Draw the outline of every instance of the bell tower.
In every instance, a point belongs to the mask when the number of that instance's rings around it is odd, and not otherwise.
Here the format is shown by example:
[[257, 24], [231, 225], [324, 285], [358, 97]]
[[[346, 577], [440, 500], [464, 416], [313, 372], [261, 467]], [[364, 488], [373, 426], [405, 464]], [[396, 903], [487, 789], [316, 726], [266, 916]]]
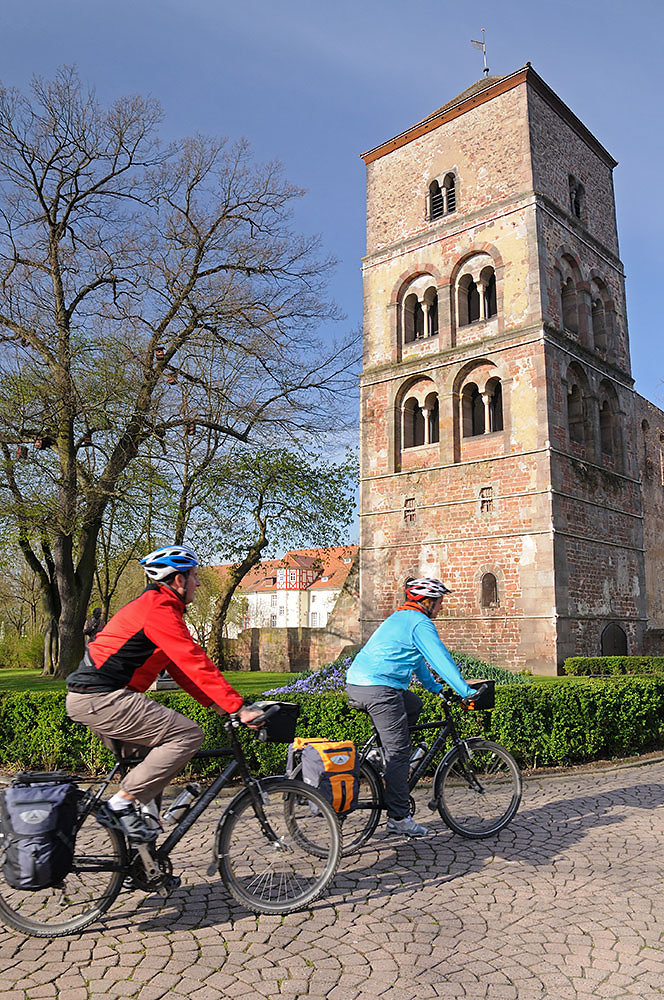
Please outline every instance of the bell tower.
[[639, 651], [646, 620], [641, 495], [634, 440], [635, 406], [630, 367], [623, 270], [619, 257], [612, 174], [616, 161], [528, 64], [513, 74], [483, 78], [433, 114], [363, 155], [367, 168], [367, 253], [364, 259], [364, 358], [361, 395], [361, 598], [363, 639], [400, 603], [404, 578], [414, 575], [439, 576], [453, 591], [437, 624], [447, 645], [513, 668], [553, 673], [567, 655], [600, 655], [605, 635], [623, 636], [630, 652]]

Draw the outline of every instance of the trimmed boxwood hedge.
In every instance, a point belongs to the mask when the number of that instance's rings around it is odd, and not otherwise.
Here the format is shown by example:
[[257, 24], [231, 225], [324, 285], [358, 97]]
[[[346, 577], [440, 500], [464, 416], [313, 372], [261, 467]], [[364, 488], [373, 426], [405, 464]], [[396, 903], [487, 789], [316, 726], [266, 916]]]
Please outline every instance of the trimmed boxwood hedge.
[[[482, 735], [503, 744], [526, 766], [564, 765], [604, 758], [629, 755], [664, 746], [664, 678], [620, 677], [582, 680], [574, 684], [522, 684], [496, 687], [496, 708], [490, 713], [469, 713], [458, 707], [454, 709], [462, 735]], [[0, 767], [6, 770], [62, 768], [69, 771], [98, 773], [107, 769], [112, 759], [111, 754], [85, 727], [70, 721], [65, 712], [65, 694], [25, 692], [0, 694]], [[296, 701], [302, 706], [297, 735], [317, 735], [332, 738], [351, 738], [360, 744], [367, 739], [371, 728], [366, 714], [349, 711], [346, 696], [338, 692], [321, 695], [295, 695], [282, 699]], [[199, 705], [183, 692], [159, 692], [153, 697], [199, 722], [206, 734], [205, 747], [224, 746], [223, 718]], [[262, 774], [283, 772], [287, 747], [261, 743], [246, 729], [239, 731], [253, 770]], [[424, 705], [422, 720], [436, 717], [438, 698], [422, 690]], [[208, 761], [191, 763], [188, 773], [212, 774], [220, 765]]]
[[562, 667], [567, 675], [586, 676], [634, 675], [643, 676], [664, 676], [664, 657], [658, 656], [608, 656], [604, 657], [572, 657], [565, 660]]

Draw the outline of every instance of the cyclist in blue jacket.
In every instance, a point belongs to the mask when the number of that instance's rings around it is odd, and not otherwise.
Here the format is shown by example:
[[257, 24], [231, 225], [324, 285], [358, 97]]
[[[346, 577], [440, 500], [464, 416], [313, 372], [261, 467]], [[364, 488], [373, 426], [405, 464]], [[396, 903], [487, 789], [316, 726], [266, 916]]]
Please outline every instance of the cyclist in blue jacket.
[[354, 659], [347, 673], [347, 691], [350, 701], [358, 704], [368, 712], [380, 736], [386, 760], [385, 779], [385, 793], [388, 831], [412, 837], [427, 836], [428, 830], [409, 815], [409, 798], [408, 777], [411, 748], [409, 728], [415, 725], [422, 708], [422, 700], [408, 688], [414, 674], [427, 690], [437, 693], [444, 687], [434, 679], [427, 664], [463, 698], [470, 698], [476, 692], [463, 679], [456, 664], [440, 638], [433, 622], [440, 610], [444, 596], [450, 592], [441, 581], [429, 577], [406, 580], [404, 603], [380, 625]]

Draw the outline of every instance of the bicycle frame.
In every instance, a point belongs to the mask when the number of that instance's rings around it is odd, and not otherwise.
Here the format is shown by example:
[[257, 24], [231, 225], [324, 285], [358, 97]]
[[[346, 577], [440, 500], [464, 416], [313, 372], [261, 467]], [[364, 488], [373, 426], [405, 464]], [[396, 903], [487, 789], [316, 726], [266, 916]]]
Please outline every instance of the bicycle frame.
[[[239, 773], [245, 788], [250, 790], [259, 823], [266, 837], [273, 842], [278, 839], [267, 820], [263, 808], [263, 802], [258, 780], [251, 775], [241, 744], [234, 730], [233, 724], [229, 721], [224, 726], [230, 737], [230, 745], [226, 747], [198, 751], [192, 759], [234, 757], [213, 781], [196, 799], [183, 817], [155, 852], [157, 860], [165, 860], [174, 848], [186, 834], [229, 782]], [[141, 762], [145, 758], [138, 755], [125, 758], [119, 757], [112, 769], [89, 799], [79, 817], [80, 826], [88, 814], [101, 799], [108, 786], [118, 774], [124, 776], [131, 767]]]
[[[445, 699], [441, 698], [445, 718], [417, 724], [409, 730], [411, 735], [433, 729], [439, 730], [438, 734], [428, 747], [427, 752], [417, 763], [409, 777], [408, 783], [409, 791], [413, 791], [421, 778], [427, 770], [435, 757], [444, 746], [447, 740], [451, 738], [453, 747], [466, 742], [459, 737], [451, 714], [449, 702]], [[365, 759], [368, 751], [375, 745], [381, 746], [379, 734], [375, 731], [362, 749], [360, 757], [361, 761]], [[357, 808], [365, 808], [361, 803]]]

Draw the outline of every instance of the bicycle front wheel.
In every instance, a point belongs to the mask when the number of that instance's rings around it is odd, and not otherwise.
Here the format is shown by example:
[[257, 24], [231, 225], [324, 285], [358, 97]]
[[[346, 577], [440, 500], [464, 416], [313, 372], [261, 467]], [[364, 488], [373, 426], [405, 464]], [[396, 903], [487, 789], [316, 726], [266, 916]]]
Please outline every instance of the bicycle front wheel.
[[522, 793], [521, 775], [516, 761], [502, 746], [488, 741], [473, 739], [455, 747], [443, 761], [435, 778], [436, 804], [441, 817], [451, 830], [465, 838], [482, 839], [496, 834], [512, 820], [518, 809]]
[[254, 912], [284, 914], [308, 906], [322, 894], [336, 872], [341, 854], [341, 841], [337, 816], [327, 801], [312, 787], [301, 782], [287, 779], [269, 779], [260, 782], [259, 801], [250, 788], [244, 789], [233, 799], [221, 820], [217, 832], [217, 852], [220, 874], [231, 895]]
[[126, 872], [126, 851], [123, 837], [113, 829], [99, 824], [93, 812], [86, 816], [76, 836], [75, 851], [72, 870], [58, 886], [35, 891], [14, 889], [6, 882], [0, 870], [0, 920], [17, 930], [31, 936], [44, 937], [60, 937], [79, 931], [95, 921], [110, 907], [120, 892]]

